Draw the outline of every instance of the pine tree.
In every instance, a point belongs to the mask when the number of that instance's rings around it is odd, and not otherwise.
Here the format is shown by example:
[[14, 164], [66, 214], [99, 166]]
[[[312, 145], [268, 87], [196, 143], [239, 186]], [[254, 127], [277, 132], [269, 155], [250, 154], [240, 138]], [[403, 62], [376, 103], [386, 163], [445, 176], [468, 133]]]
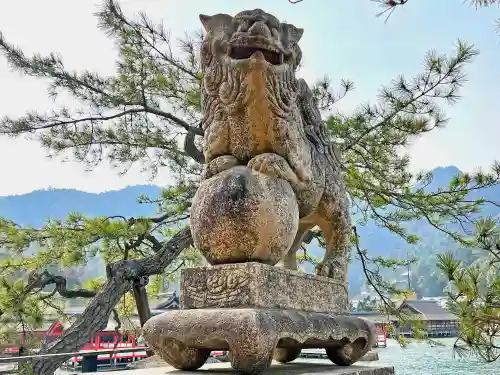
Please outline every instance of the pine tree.
[[[0, 49], [13, 69], [25, 75], [45, 79], [51, 96], [69, 93], [80, 108], [58, 108], [46, 113], [30, 112], [19, 118], [4, 117], [0, 122], [0, 134], [16, 137], [28, 134], [52, 154], [72, 153], [75, 159], [91, 168], [107, 159], [123, 173], [133, 164], [142, 164], [145, 173], [155, 175], [160, 168], [168, 168], [175, 181], [160, 197], [140, 197], [141, 203], [158, 205], [158, 217], [132, 218], [120, 216], [118, 207], [106, 217], [88, 217], [75, 213], [62, 220], [50, 220], [40, 228], [23, 227], [7, 219], [0, 220], [0, 247], [4, 249], [0, 271], [0, 315], [6, 331], [20, 328], [28, 330], [40, 324], [46, 306], [60, 311], [62, 299], [80, 296], [90, 298], [88, 306], [61, 338], [41, 353], [67, 352], [77, 350], [96, 332], [106, 325], [111, 314], [127, 300], [124, 296], [147, 277], [152, 277], [149, 288], [161, 287], [166, 268], [173, 270], [182, 265], [196, 264], [201, 260], [192, 246], [191, 234], [185, 223], [189, 215], [190, 202], [198, 184], [203, 157], [200, 151], [200, 97], [202, 77], [198, 52], [201, 33], [190, 34], [179, 41], [181, 48], [175, 52], [169, 35], [162, 25], [153, 24], [144, 13], [132, 18], [125, 16], [115, 0], [106, 0], [97, 14], [100, 28], [114, 41], [118, 51], [117, 70], [115, 76], [103, 77], [91, 71], [69, 72], [58, 54], [28, 56], [0, 35]], [[491, 171], [457, 175], [448, 188], [429, 191], [432, 175], [426, 172], [413, 176], [408, 170], [409, 156], [401, 152], [414, 138], [446, 125], [442, 106], [457, 103], [460, 88], [465, 82], [465, 68], [479, 52], [473, 46], [459, 40], [455, 52], [447, 56], [431, 52], [426, 55], [424, 72], [410, 79], [399, 77], [381, 89], [377, 101], [359, 106], [353, 113], [329, 115], [326, 119], [330, 137], [336, 141], [343, 156], [346, 184], [361, 226], [370, 220], [413, 244], [420, 239], [405, 228], [405, 223], [422, 219], [458, 241], [466, 241], [464, 235], [482, 206], [491, 202], [470, 199], [468, 193], [496, 185], [500, 182], [500, 164], [494, 163]], [[71, 290], [62, 276], [50, 271], [55, 264], [60, 269], [85, 263], [98, 254], [107, 261], [107, 279], [78, 290]], [[371, 258], [353, 233], [356, 255], [362, 260], [367, 278], [382, 291], [393, 291], [391, 285], [378, 276], [377, 267], [393, 267], [406, 261]], [[330, 81], [326, 79], [313, 86], [318, 105], [324, 113], [331, 113], [335, 103], [353, 89], [353, 82], [342, 81], [340, 92], [333, 90]], [[34, 372], [41, 375], [50, 374], [62, 363], [63, 359], [39, 359], [31, 364]], [[320, 234], [313, 232], [309, 237], [322, 239]]]
[[488, 362], [496, 361], [500, 356], [500, 347], [497, 342], [500, 337], [500, 227], [497, 219], [489, 218], [477, 221], [477, 228], [474, 236], [469, 239], [471, 248], [482, 250], [485, 255], [468, 267], [464, 267], [461, 261], [457, 260], [450, 251], [438, 255], [439, 259], [438, 266], [449, 281], [447, 294], [448, 298], [448, 308], [460, 318], [460, 335], [453, 346], [458, 355], [473, 354]]

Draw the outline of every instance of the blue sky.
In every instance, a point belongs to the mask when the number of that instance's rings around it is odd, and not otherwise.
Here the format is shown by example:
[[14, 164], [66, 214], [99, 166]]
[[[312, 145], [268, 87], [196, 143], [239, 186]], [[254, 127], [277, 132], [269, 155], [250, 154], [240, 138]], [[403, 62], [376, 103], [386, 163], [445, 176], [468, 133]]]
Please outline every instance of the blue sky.
[[[458, 37], [475, 44], [482, 52], [467, 69], [469, 79], [462, 91], [463, 98], [455, 107], [445, 110], [451, 119], [447, 128], [421, 138], [411, 146], [412, 170], [431, 169], [437, 166], [453, 164], [464, 170], [472, 170], [478, 166], [487, 167], [499, 154], [497, 146], [500, 132], [498, 118], [500, 71], [500, 37], [494, 33], [494, 19], [500, 16], [500, 10], [496, 7], [476, 11], [458, 0], [413, 0], [403, 7], [395, 11], [386, 24], [383, 17], [374, 17], [380, 10], [375, 2], [368, 0], [306, 0], [293, 6], [286, 0], [261, 1], [227, 0], [202, 1], [198, 0], [122, 0], [123, 8], [129, 14], [142, 10], [147, 12], [155, 20], [163, 19], [174, 36], [181, 36], [183, 32], [199, 28], [198, 13], [212, 14], [221, 12], [233, 14], [244, 9], [261, 8], [288, 22], [305, 29], [301, 44], [304, 54], [304, 68], [301, 73], [309, 82], [328, 73], [335, 83], [344, 78], [352, 79], [357, 89], [338, 105], [339, 110], [348, 112], [359, 103], [376, 99], [377, 89], [400, 73], [410, 77], [421, 70], [425, 53], [431, 49], [446, 53], [452, 51]], [[96, 2], [71, 2], [60, 0], [37, 2], [30, 0], [19, 0], [1, 8], [0, 27], [8, 39], [30, 52], [60, 52], [69, 68], [78, 69], [88, 68], [103, 74], [112, 74], [114, 67], [114, 53], [111, 42], [96, 27], [96, 21], [92, 14], [96, 9]], [[146, 182], [147, 177], [134, 170], [126, 177], [119, 177], [105, 165], [90, 173], [85, 172], [82, 167], [71, 162], [62, 164], [57, 160], [47, 160], [36, 143], [23, 140], [13, 141], [0, 138], [0, 158], [16, 160], [15, 165], [0, 162], [0, 174], [10, 176], [7, 182], [0, 185], [0, 195], [21, 193], [48, 186], [76, 188], [89, 191], [101, 191]], [[0, 115], [20, 115], [28, 109], [46, 109], [54, 106], [47, 98], [43, 82], [20, 77], [10, 71], [0, 58]], [[168, 180], [168, 175], [161, 173], [155, 183], [162, 184]], [[26, 172], [22, 175], [18, 173], [21, 169]]]

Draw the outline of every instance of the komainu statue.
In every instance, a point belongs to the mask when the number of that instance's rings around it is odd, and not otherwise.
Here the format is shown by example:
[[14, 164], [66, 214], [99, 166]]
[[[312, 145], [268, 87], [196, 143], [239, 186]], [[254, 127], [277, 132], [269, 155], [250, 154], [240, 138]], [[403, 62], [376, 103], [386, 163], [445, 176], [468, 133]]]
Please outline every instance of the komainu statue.
[[296, 269], [296, 253], [306, 233], [317, 224], [323, 232], [326, 245], [325, 259], [317, 266], [317, 275], [346, 278], [348, 239], [350, 228], [347, 196], [341, 173], [341, 166], [337, 150], [330, 140], [311, 91], [304, 79], [297, 79], [295, 73], [300, 62], [302, 53], [298, 43], [304, 30], [280, 21], [261, 9], [240, 12], [235, 17], [225, 14], [200, 17], [206, 32], [201, 54], [204, 83], [203, 103], [204, 117], [202, 123], [205, 141], [204, 151], [206, 163], [204, 178], [209, 178], [234, 166], [241, 165], [265, 174], [282, 178], [290, 183], [297, 199], [300, 220], [295, 237], [284, 260], [285, 268]]
[[[212, 350], [228, 350], [232, 368], [242, 374], [257, 375], [266, 371], [274, 360], [287, 363], [297, 359], [304, 348], [323, 348], [330, 361], [340, 366], [349, 366], [358, 361], [373, 347], [377, 333], [372, 322], [345, 314], [348, 306], [347, 283], [347, 255], [350, 227], [347, 196], [342, 180], [340, 158], [330, 141], [311, 92], [304, 80], [297, 79], [295, 73], [302, 57], [298, 43], [304, 30], [279, 21], [272, 15], [258, 9], [241, 12], [233, 17], [226, 14], [200, 17], [206, 31], [201, 53], [203, 73], [203, 121], [205, 166], [201, 182], [192, 201], [190, 221], [194, 244], [212, 266], [183, 269], [181, 277], [181, 308], [152, 317], [143, 325], [143, 334], [150, 348], [176, 369], [192, 371], [204, 365]], [[296, 271], [296, 253], [306, 232], [316, 225], [322, 229], [326, 242], [325, 256], [317, 268], [317, 275], [306, 275]], [[356, 367], [351, 374], [374, 375], [373, 368]], [[377, 374], [394, 375], [392, 368], [377, 369]], [[285, 267], [274, 267], [282, 260]]]

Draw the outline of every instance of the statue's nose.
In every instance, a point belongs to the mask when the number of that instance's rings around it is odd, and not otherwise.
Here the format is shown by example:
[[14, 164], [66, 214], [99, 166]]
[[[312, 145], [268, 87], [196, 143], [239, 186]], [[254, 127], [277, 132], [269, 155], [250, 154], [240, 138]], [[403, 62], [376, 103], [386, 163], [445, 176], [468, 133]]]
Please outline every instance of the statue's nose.
[[264, 21], [256, 21], [258, 22], [254, 22], [252, 26], [250, 27], [249, 32], [251, 35], [258, 36], [262, 36], [268, 38], [272, 36], [271, 32], [268, 27]]

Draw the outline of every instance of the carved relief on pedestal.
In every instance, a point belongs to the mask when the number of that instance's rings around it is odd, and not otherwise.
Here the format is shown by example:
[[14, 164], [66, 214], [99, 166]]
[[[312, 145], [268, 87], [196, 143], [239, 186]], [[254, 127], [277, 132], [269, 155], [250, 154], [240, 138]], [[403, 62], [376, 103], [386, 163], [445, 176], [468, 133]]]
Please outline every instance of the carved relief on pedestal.
[[[208, 270], [208, 272], [200, 272], [191, 279], [192, 283], [183, 285], [183, 301], [188, 297], [191, 301], [191, 305], [216, 306], [230, 305], [239, 304], [240, 299], [237, 297], [245, 292], [249, 292], [248, 288], [250, 284], [250, 278], [248, 274], [242, 271], [230, 269], [224, 272], [212, 273]], [[182, 307], [186, 307], [185, 303], [181, 302]]]

